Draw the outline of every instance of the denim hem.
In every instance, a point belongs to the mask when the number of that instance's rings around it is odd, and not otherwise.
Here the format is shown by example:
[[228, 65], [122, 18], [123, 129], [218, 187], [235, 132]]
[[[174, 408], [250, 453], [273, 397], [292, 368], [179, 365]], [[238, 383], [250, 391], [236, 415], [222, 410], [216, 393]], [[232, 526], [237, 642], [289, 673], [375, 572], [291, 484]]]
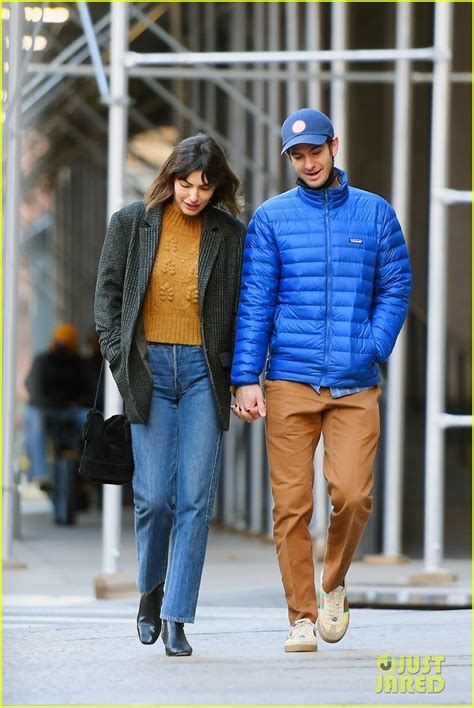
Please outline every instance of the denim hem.
[[162, 614], [160, 616], [162, 620], [171, 621], [179, 623], [193, 624], [194, 622], [194, 617], [190, 618], [186, 618], [173, 616], [165, 616]]
[[165, 579], [159, 581], [149, 590], [142, 590], [137, 583], [137, 588], [138, 592], [142, 595], [148, 595], [152, 593], [157, 587], [165, 582]]

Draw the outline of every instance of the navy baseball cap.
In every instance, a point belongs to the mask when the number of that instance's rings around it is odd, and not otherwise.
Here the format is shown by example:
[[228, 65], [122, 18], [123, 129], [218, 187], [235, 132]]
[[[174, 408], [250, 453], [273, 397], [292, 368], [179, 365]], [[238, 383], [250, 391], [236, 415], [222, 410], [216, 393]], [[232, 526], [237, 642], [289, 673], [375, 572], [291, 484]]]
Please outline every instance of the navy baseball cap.
[[321, 145], [326, 142], [328, 138], [334, 138], [334, 129], [331, 120], [323, 113], [317, 110], [310, 108], [301, 108], [287, 117], [282, 126], [281, 132], [282, 140], [282, 146], [281, 155], [294, 145], [301, 144], [308, 144]]

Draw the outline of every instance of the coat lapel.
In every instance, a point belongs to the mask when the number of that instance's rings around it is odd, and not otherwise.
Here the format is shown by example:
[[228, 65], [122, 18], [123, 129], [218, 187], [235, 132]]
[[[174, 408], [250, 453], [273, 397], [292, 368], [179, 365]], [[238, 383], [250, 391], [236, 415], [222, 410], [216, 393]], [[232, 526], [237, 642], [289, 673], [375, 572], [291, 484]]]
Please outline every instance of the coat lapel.
[[200, 244], [198, 276], [199, 301], [201, 313], [203, 310], [203, 305], [205, 292], [207, 287], [214, 263], [216, 259], [223, 240], [223, 235], [220, 229], [217, 221], [211, 209], [207, 208], [203, 213], [203, 225]]
[[148, 284], [157, 251], [161, 229], [163, 210], [163, 204], [146, 211], [139, 228], [139, 265], [138, 292], [140, 305], [143, 300]]

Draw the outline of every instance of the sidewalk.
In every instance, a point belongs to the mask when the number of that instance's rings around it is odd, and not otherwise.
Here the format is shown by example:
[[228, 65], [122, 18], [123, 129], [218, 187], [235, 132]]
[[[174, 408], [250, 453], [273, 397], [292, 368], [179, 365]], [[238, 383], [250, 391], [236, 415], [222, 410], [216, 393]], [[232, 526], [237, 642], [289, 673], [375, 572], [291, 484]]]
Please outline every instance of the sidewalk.
[[[154, 647], [143, 647], [136, 638], [135, 619], [138, 595], [111, 600], [95, 600], [94, 579], [101, 571], [101, 522], [98, 512], [82, 515], [77, 527], [54, 527], [46, 503], [30, 501], [24, 508], [21, 541], [14, 542], [15, 559], [27, 563], [24, 569], [3, 572], [4, 609], [4, 705], [454, 705], [471, 705], [471, 611], [463, 609], [436, 611], [354, 608], [349, 632], [340, 644], [330, 645], [319, 640], [318, 653], [287, 655], [282, 650], [288, 624], [277, 562], [272, 544], [261, 540], [212, 530], [195, 625], [188, 625], [188, 635], [195, 652], [189, 659], [166, 658], [160, 639]], [[444, 690], [439, 693], [377, 693], [377, 657], [384, 652], [397, 656], [443, 655]], [[352, 608], [372, 591], [374, 605], [382, 593], [404, 593], [407, 599], [423, 590], [407, 584], [407, 579], [422, 568], [420, 562], [397, 566], [376, 566], [355, 562], [347, 579]], [[136, 569], [131, 509], [124, 509], [121, 569], [132, 578]], [[446, 567], [458, 575], [459, 581], [447, 590], [459, 600], [461, 593], [470, 598], [470, 563], [458, 560], [446, 562]], [[441, 589], [427, 588], [432, 593]]]
[[[27, 563], [27, 571], [7, 571], [4, 577], [4, 593], [17, 595], [30, 595], [34, 586], [36, 595], [94, 596], [94, 578], [101, 574], [102, 558], [101, 518], [98, 510], [80, 515], [78, 525], [71, 527], [57, 527], [51, 521], [49, 502], [42, 496], [22, 502], [21, 541], [15, 541], [14, 552], [16, 559]], [[285, 607], [274, 548], [272, 541], [236, 533], [219, 531], [213, 528], [211, 532], [200, 597], [201, 603], [236, 604], [244, 606]], [[457, 576], [457, 582], [429, 586], [412, 584], [411, 578], [423, 572], [423, 561], [414, 560], [398, 565], [375, 565], [354, 560], [348, 575], [348, 586], [352, 606], [376, 606], [451, 607], [466, 608], [471, 606], [471, 563], [467, 560], [452, 559], [444, 561], [446, 568]], [[133, 514], [131, 508], [124, 508], [123, 513], [123, 526], [120, 571], [128, 577], [130, 588], [134, 589], [135, 569], [135, 546], [133, 530]]]

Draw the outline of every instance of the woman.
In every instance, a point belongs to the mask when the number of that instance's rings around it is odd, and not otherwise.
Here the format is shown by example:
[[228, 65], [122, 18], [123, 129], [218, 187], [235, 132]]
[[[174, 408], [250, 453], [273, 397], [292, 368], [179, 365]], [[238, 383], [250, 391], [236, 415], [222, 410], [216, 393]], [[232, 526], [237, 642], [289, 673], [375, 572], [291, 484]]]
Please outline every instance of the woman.
[[102, 352], [107, 359], [125, 404], [125, 412], [131, 423], [135, 469], [133, 481], [138, 568], [137, 584], [141, 597], [137, 619], [138, 636], [143, 644], [154, 644], [161, 632], [168, 656], [190, 655], [192, 650], [186, 638], [183, 625], [194, 620], [212, 510], [219, 475], [222, 431], [228, 429], [230, 406], [229, 379], [245, 226], [234, 217], [239, 211], [238, 196], [239, 180], [232, 172], [220, 147], [211, 137], [201, 134], [183, 140], [176, 146], [145, 194], [144, 201], [125, 207], [112, 216], [99, 264], [94, 314]]

